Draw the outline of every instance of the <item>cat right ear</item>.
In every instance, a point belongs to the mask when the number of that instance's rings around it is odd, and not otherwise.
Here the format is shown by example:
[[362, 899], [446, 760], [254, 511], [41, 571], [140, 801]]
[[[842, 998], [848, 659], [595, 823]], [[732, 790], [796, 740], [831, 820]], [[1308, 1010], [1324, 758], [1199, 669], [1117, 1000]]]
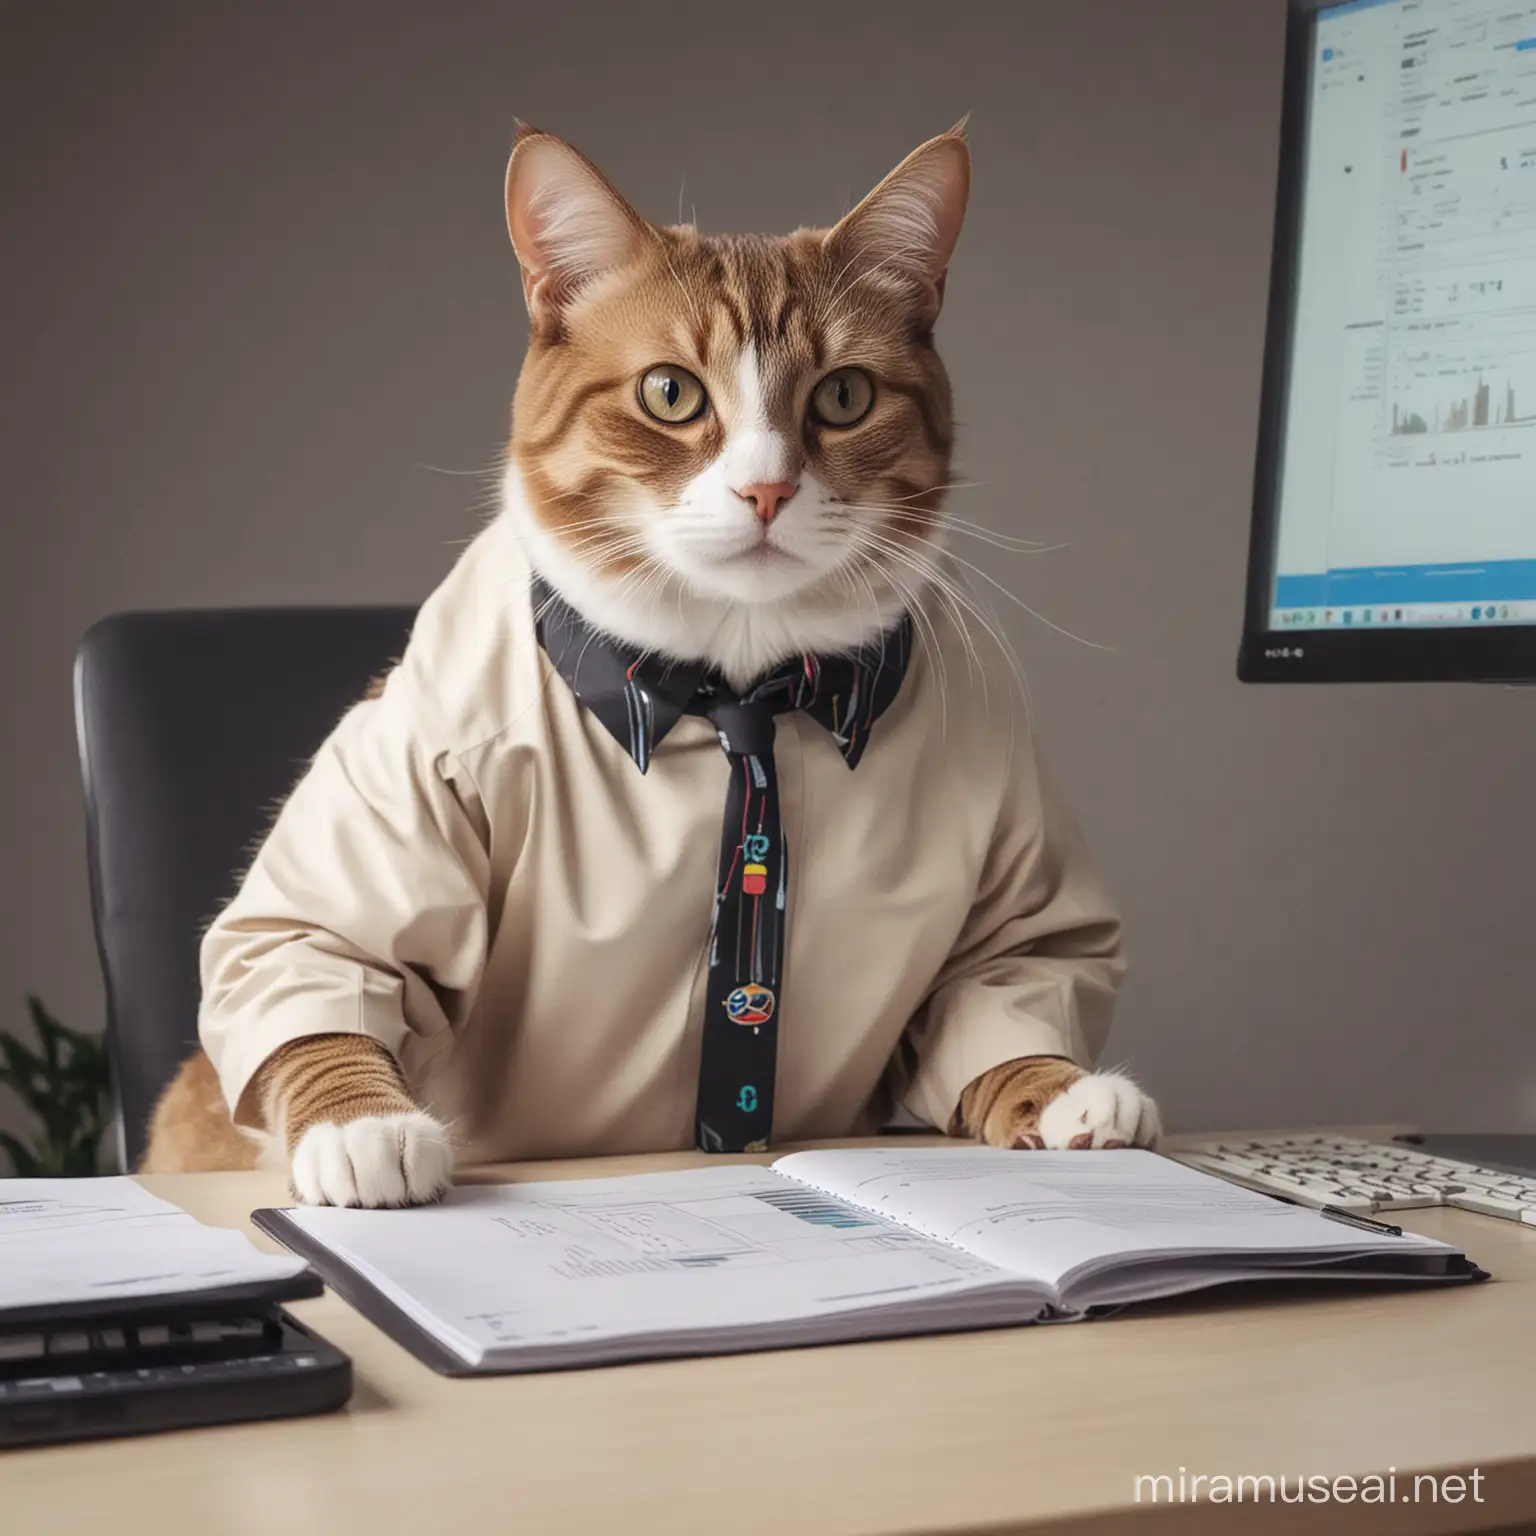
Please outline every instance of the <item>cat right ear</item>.
[[942, 301], [947, 269], [961, 231], [969, 193], [970, 159], [963, 120], [955, 128], [922, 144], [895, 168], [825, 236], [827, 246], [838, 253], [855, 283], [885, 274], [888, 281], [913, 281], [928, 290], [935, 314]]
[[521, 268], [526, 302], [531, 316], [559, 310], [590, 282], [634, 259], [655, 233], [589, 160], [559, 138], [520, 124], [507, 170], [505, 190], [508, 231]]

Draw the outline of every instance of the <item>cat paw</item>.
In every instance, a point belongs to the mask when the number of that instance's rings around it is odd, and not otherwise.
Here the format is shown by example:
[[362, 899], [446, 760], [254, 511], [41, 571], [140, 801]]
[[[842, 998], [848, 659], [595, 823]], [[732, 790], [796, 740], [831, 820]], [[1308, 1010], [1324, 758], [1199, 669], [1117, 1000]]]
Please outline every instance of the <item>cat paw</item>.
[[291, 1181], [298, 1198], [306, 1204], [375, 1208], [425, 1204], [440, 1198], [451, 1182], [454, 1155], [446, 1129], [430, 1116], [416, 1110], [410, 1113], [363, 1117], [341, 1124], [319, 1123], [306, 1130], [294, 1150], [291, 1162]]
[[1128, 1076], [1111, 1071], [1087, 1074], [1078, 1079], [1043, 1107], [1038, 1120], [1038, 1141], [1043, 1148], [1054, 1150], [1127, 1147], [1155, 1148], [1162, 1132], [1157, 1105]]

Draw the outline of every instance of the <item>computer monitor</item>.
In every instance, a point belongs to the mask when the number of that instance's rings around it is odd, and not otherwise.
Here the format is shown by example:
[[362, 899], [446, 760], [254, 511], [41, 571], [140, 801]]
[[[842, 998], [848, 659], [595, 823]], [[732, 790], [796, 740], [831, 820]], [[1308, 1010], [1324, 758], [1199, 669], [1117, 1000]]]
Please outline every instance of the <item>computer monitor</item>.
[[1292, 0], [1288, 28], [1279, 182], [1245, 623], [1238, 670], [1243, 681], [1536, 680], [1536, 0]]

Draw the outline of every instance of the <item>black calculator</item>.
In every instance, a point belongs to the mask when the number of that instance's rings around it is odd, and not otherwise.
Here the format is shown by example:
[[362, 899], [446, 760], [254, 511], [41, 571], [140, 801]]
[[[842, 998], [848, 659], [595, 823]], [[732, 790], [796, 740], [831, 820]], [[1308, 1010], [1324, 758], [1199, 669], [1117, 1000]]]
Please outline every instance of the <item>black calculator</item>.
[[227, 1298], [156, 1309], [154, 1303], [88, 1311], [76, 1306], [25, 1322], [13, 1314], [0, 1320], [0, 1450], [56, 1442], [322, 1412], [342, 1406], [351, 1395], [352, 1373], [349, 1358], [274, 1302]]

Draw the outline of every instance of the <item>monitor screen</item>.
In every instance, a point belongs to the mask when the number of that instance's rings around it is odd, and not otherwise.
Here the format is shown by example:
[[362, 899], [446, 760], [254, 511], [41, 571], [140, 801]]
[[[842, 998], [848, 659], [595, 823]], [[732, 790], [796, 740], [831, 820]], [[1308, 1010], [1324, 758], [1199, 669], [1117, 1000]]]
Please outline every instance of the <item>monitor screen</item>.
[[1275, 378], [1267, 557], [1250, 600], [1250, 620], [1276, 637], [1345, 629], [1439, 629], [1536, 624], [1536, 0], [1350, 0], [1316, 8], [1299, 58], [1293, 36], [1290, 89], [1292, 204], [1284, 364]]

